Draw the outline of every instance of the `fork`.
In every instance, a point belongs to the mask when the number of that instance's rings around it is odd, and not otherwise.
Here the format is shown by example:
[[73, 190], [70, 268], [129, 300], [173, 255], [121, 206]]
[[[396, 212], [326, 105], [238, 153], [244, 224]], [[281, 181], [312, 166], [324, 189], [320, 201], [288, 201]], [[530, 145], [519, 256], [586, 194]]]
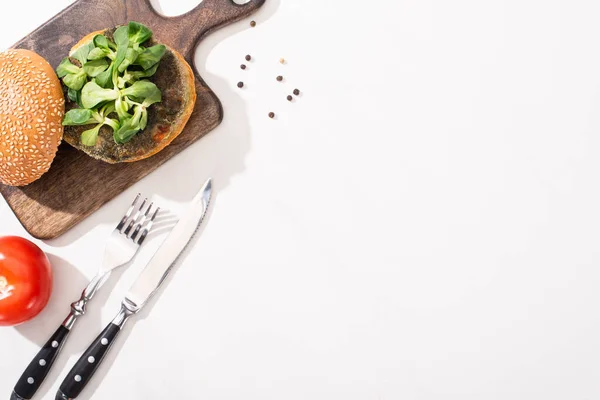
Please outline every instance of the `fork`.
[[79, 300], [71, 304], [71, 311], [62, 324], [50, 338], [27, 367], [17, 383], [11, 396], [11, 400], [28, 400], [32, 398], [43, 382], [57, 357], [77, 319], [85, 313], [87, 304], [110, 276], [111, 271], [126, 264], [131, 261], [152, 228], [152, 224], [161, 208], [156, 208], [152, 214], [153, 202], [144, 209], [148, 199], [144, 199], [139, 208], [137, 205], [140, 198], [139, 193], [110, 236], [107, 242], [102, 263], [94, 277], [83, 291]]

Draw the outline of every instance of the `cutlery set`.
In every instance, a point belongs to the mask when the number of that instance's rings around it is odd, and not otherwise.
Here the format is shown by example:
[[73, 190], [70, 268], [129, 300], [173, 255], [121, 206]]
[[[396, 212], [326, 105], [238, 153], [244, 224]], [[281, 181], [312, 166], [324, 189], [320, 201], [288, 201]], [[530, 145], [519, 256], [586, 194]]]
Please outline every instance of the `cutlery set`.
[[[211, 198], [212, 182], [209, 178], [192, 201], [188, 209], [166, 238], [127, 293], [116, 316], [105, 328], [84, 352], [64, 379], [56, 396], [57, 400], [75, 399], [91, 379], [128, 319], [142, 309], [157, 291], [199, 228], [205, 215]], [[79, 317], [85, 314], [86, 305], [108, 279], [112, 271], [127, 264], [132, 260], [147, 236], [159, 211], [152, 203], [146, 206], [147, 198], [138, 206], [140, 195], [138, 195], [110, 236], [105, 249], [104, 257], [97, 273], [82, 293], [80, 299], [72, 304], [70, 313], [61, 325], [49, 339], [27, 367], [15, 386], [10, 400], [28, 400], [32, 398], [46, 377]]]

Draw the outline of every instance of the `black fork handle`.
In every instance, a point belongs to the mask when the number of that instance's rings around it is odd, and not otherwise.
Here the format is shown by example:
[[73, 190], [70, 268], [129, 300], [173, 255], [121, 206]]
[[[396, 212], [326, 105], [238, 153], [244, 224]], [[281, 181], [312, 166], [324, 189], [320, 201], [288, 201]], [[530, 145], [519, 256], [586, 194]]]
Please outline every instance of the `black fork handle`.
[[11, 395], [11, 400], [31, 400], [44, 381], [57, 358], [67, 339], [72, 328], [79, 317], [85, 314], [88, 301], [91, 300], [106, 279], [110, 276], [109, 272], [97, 274], [83, 291], [79, 300], [71, 304], [71, 311], [69, 315], [28, 365], [15, 386]]
[[15, 386], [10, 400], [29, 400], [33, 397], [43, 382], [50, 370], [68, 337], [70, 330], [62, 324], [45, 344], [30, 363], [27, 367]]

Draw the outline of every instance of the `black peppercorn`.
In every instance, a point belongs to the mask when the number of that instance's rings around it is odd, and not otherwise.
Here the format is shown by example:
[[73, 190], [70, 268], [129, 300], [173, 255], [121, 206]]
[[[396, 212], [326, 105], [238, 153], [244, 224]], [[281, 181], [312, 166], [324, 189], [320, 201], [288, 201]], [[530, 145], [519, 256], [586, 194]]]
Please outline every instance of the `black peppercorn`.
[[240, 88], [242, 88], [244, 85], [244, 83], [240, 81], [240, 82], [237, 83], [237, 87]]
[[250, 55], [246, 55], [245, 58], [246, 61], [250, 61], [252, 57]]
[[253, 19], [250, 23], [251, 28], [252, 27], [255, 27], [256, 25], [256, 23]]
[[245, 64], [241, 64], [240, 67], [243, 71], [244, 70], [246, 69], [246, 65]]
[[294, 95], [298, 96], [300, 93], [299, 89], [294, 89], [293, 92]]
[[288, 101], [292, 101], [293, 99], [294, 98], [290, 95], [288, 95], [287, 98]]
[[276, 79], [277, 81], [281, 82], [283, 80], [283, 76], [279, 75], [281, 76], [277, 76]]
[[275, 113], [273, 112], [269, 112], [268, 117], [269, 115], [269, 118], [273, 119], [275, 117]]

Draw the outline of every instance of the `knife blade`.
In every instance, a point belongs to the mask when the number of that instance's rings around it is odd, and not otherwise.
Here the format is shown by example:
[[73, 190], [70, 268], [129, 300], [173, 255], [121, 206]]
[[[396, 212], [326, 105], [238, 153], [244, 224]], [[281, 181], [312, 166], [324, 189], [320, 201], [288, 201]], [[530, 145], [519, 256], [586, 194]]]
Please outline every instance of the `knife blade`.
[[212, 182], [209, 178], [192, 201], [187, 211], [181, 218], [138, 277], [122, 301], [121, 308], [117, 315], [91, 344], [64, 379], [56, 396], [56, 400], [64, 400], [75, 399], [91, 379], [103, 359], [130, 316], [139, 312], [156, 292], [176, 263], [178, 258], [190, 242], [202, 223], [210, 202], [212, 191]]
[[206, 212], [211, 197], [212, 187], [212, 181], [209, 179], [192, 201], [190, 208], [186, 215], [177, 224], [135, 282], [125, 297], [125, 301], [129, 309], [136, 314], [146, 303], [160, 286], [172, 268], [177, 258], [183, 251], [192, 238], [199, 227]]

